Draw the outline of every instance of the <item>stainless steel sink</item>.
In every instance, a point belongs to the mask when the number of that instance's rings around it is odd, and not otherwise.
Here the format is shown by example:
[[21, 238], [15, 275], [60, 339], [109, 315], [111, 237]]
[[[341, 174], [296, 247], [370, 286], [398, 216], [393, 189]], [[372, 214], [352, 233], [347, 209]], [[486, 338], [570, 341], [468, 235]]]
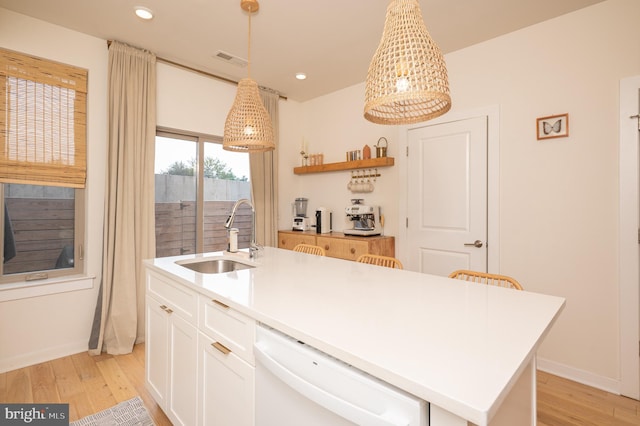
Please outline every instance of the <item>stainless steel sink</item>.
[[254, 268], [255, 266], [230, 259], [222, 258], [216, 258], [214, 259], [205, 259], [197, 261], [180, 261], [175, 263], [181, 266], [203, 274], [215, 274], [247, 269]]

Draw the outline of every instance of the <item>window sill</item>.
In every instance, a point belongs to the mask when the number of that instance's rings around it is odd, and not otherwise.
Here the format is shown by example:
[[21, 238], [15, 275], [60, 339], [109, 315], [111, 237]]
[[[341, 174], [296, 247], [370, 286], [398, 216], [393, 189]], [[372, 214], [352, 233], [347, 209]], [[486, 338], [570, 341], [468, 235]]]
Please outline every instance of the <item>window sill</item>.
[[53, 294], [88, 289], [92, 288], [95, 277], [85, 276], [67, 276], [48, 279], [40, 281], [21, 282], [15, 283], [0, 284], [0, 302], [16, 300]]

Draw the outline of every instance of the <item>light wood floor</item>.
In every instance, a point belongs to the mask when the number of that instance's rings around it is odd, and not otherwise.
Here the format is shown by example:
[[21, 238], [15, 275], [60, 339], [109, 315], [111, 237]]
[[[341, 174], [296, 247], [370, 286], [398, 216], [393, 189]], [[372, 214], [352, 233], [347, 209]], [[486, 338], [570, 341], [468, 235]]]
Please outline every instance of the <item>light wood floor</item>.
[[543, 372], [537, 371], [537, 410], [538, 426], [563, 426], [567, 425], [586, 426], [607, 426], [611, 425], [622, 426], [640, 426], [640, 401], [616, 395]]
[[[157, 426], [172, 425], [144, 387], [144, 344], [136, 345], [132, 354], [114, 356], [104, 355], [94, 357], [83, 353], [0, 374], [0, 402], [11, 403], [36, 403], [57, 402], [70, 403], [70, 421], [77, 420], [139, 395], [144, 402]], [[537, 378], [538, 392], [538, 426], [609, 426], [640, 426], [640, 402], [576, 383], [544, 372], [538, 372]]]
[[69, 403], [69, 418], [73, 421], [98, 412], [139, 395], [157, 426], [171, 425], [171, 423], [144, 387], [144, 344], [135, 346], [131, 354], [114, 356], [110, 355], [91, 356], [86, 352], [0, 374], [0, 401], [7, 403]]

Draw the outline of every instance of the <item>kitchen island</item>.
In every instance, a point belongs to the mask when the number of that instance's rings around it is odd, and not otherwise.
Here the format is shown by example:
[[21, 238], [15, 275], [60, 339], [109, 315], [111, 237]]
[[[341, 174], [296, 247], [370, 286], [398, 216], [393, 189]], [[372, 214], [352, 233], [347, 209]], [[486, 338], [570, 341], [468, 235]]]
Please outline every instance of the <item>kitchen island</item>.
[[[212, 253], [146, 260], [148, 272], [197, 294], [229, 308], [243, 317], [265, 324], [430, 403], [433, 424], [466, 425], [468, 421], [478, 425], [509, 424], [535, 424], [535, 352], [564, 306], [563, 298], [470, 283], [408, 271], [397, 270], [266, 247], [254, 261], [237, 254]], [[176, 263], [225, 255], [256, 267], [226, 273], [206, 274], [193, 271]], [[202, 309], [198, 308], [192, 315], [202, 317]], [[147, 302], [149, 306], [149, 278]]]

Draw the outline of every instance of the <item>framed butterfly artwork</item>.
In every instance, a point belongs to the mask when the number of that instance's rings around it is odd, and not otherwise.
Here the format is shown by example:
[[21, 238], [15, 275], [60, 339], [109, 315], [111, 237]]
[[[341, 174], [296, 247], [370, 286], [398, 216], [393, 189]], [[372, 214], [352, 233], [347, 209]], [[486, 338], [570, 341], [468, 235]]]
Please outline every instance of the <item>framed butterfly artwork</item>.
[[568, 113], [564, 114], [537, 118], [537, 138], [538, 140], [554, 138], [565, 137], [569, 136], [569, 120]]

